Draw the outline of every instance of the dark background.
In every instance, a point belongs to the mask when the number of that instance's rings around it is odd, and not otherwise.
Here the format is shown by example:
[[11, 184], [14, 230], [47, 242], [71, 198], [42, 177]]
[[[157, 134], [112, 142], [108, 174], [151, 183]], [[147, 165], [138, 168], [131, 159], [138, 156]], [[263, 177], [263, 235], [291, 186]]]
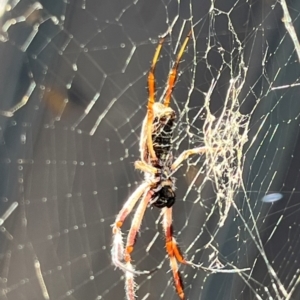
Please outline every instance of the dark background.
[[[142, 180], [142, 174], [134, 170], [133, 162], [139, 158], [138, 146], [141, 123], [145, 115], [147, 99], [146, 77], [158, 38], [176, 20], [163, 49], [156, 73], [158, 98], [163, 92], [170, 65], [174, 59], [179, 36], [183, 40], [193, 24], [194, 37], [183, 57], [172, 104], [178, 115], [177, 134], [180, 142], [174, 145], [175, 156], [185, 149], [201, 145], [203, 116], [191, 124], [192, 119], [202, 107], [212, 79], [218, 80], [211, 102], [211, 109], [217, 117], [222, 108], [230, 79], [239, 75], [242, 60], [248, 69], [245, 85], [240, 96], [241, 113], [251, 115], [249, 140], [244, 150], [244, 189], [237, 192], [235, 201], [241, 216], [232, 208], [225, 224], [213, 239], [222, 263], [232, 263], [239, 268], [250, 267], [250, 271], [244, 274], [209, 274], [186, 266], [181, 266], [187, 299], [299, 299], [298, 277], [299, 267], [299, 114], [300, 110], [298, 85], [276, 90], [271, 88], [298, 83], [300, 76], [300, 69], [294, 45], [282, 22], [282, 9], [276, 1], [214, 1], [214, 11], [209, 1], [69, 1], [21, 1], [10, 2], [11, 8], [1, 16], [0, 69], [1, 111], [0, 122], [0, 217], [14, 201], [19, 204], [0, 229], [0, 300], [45, 299], [35, 266], [38, 260], [50, 299], [125, 299], [122, 271], [113, 269], [110, 256], [111, 225], [124, 202]], [[214, 197], [212, 183], [201, 187], [201, 176], [188, 194], [187, 192], [204, 159], [177, 172], [177, 201], [174, 207], [174, 228], [179, 243], [186, 256], [208, 266], [208, 254], [205, 246], [217, 226], [218, 216], [207, 219]], [[133, 256], [138, 270], [150, 269], [159, 265], [160, 269], [149, 277], [136, 277], [138, 299], [177, 299], [161, 234], [147, 253], [147, 247], [157, 231], [161, 232], [158, 209], [148, 209]], [[300, 2], [288, 1], [289, 9], [295, 29], [299, 31]], [[34, 83], [36, 84], [26, 103], [9, 118], [4, 114], [21, 101]], [[263, 195], [274, 192], [282, 193], [282, 199], [272, 204], [262, 202]], [[125, 234], [130, 226], [128, 221], [124, 227]]]

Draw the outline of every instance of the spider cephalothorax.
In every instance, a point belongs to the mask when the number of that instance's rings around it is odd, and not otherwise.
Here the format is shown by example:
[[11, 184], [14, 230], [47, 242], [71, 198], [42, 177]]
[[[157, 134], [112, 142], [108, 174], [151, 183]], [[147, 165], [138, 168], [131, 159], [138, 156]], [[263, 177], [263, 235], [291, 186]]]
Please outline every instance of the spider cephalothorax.
[[[125, 287], [127, 300], [134, 300], [135, 296], [135, 288], [134, 275], [143, 274], [149, 274], [149, 271], [136, 271], [131, 264], [131, 255], [136, 241], [136, 237], [141, 225], [143, 216], [148, 206], [152, 205], [162, 209], [163, 218], [162, 222], [166, 240], [166, 250], [170, 260], [170, 265], [172, 270], [176, 291], [180, 299], [185, 299], [182, 282], [178, 268], [178, 262], [194, 266], [194, 264], [186, 260], [181, 253], [173, 235], [172, 218], [172, 207], [175, 202], [175, 180], [172, 176], [183, 161], [193, 154], [200, 154], [206, 151], [205, 147], [201, 147], [184, 151], [175, 161], [171, 150], [173, 133], [176, 115], [173, 109], [169, 107], [171, 96], [176, 80], [178, 66], [181, 58], [186, 47], [192, 32], [190, 31], [178, 53], [177, 58], [170, 72], [168, 79], [168, 83], [164, 103], [155, 102], [155, 83], [154, 70], [163, 44], [164, 38], [161, 39], [156, 49], [148, 77], [148, 83], [149, 97], [147, 109], [147, 113], [142, 126], [140, 141], [140, 160], [135, 162], [135, 168], [145, 173], [145, 180], [133, 193], [125, 203], [117, 216], [113, 226], [113, 235], [112, 258], [114, 265], [125, 271]], [[136, 204], [140, 199], [140, 202], [135, 212], [127, 238], [125, 248], [122, 239], [121, 227], [126, 218], [131, 212]]]

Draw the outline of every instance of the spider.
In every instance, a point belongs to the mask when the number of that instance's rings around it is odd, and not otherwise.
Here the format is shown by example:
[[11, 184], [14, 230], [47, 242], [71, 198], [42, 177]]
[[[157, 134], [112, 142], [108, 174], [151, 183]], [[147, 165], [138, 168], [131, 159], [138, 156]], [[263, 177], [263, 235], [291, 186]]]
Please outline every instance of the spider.
[[[165, 97], [163, 103], [155, 102], [155, 69], [166, 35], [161, 38], [155, 51], [148, 77], [148, 88], [149, 96], [147, 108], [147, 113], [142, 126], [140, 141], [140, 160], [135, 162], [135, 168], [145, 173], [145, 179], [124, 204], [117, 216], [113, 225], [113, 230], [112, 260], [114, 265], [124, 271], [125, 275], [125, 288], [127, 300], [135, 300], [135, 288], [134, 275], [146, 274], [150, 274], [151, 271], [136, 271], [131, 263], [131, 256], [146, 208], [151, 205], [156, 207], [162, 209], [163, 219], [162, 223], [166, 241], [166, 251], [170, 261], [170, 266], [173, 274], [175, 289], [180, 299], [185, 299], [183, 284], [178, 268], [178, 262], [184, 264], [194, 266], [198, 266], [191, 262], [186, 260], [182, 254], [173, 235], [172, 216], [172, 207], [175, 202], [175, 180], [172, 176], [179, 167], [183, 161], [193, 154], [205, 154], [206, 148], [202, 147], [186, 150], [174, 160], [171, 149], [172, 143], [172, 139], [176, 116], [175, 111], [169, 107], [172, 93], [176, 80], [179, 63], [192, 34], [192, 29], [186, 37], [179, 51], [175, 62], [169, 74]], [[121, 228], [126, 218], [131, 212], [139, 200], [140, 200], [132, 221], [125, 248], [122, 239]]]

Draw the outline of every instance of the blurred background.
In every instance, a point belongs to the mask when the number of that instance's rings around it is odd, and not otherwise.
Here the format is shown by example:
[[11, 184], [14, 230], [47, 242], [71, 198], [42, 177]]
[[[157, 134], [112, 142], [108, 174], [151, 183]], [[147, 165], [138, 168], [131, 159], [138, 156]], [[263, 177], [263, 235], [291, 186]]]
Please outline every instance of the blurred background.
[[[237, 154], [240, 164], [233, 160], [235, 175], [241, 180], [235, 187], [233, 199], [220, 196], [216, 183], [208, 174], [210, 166], [204, 157], [191, 157], [176, 174], [177, 199], [174, 209], [174, 232], [185, 257], [207, 267], [250, 268], [244, 272], [213, 274], [186, 266], [180, 266], [187, 299], [299, 299], [299, 281], [300, 225], [299, 210], [300, 158], [299, 154], [300, 72], [299, 62], [300, 2], [239, 0], [222, 1], [202, 0], [153, 0], [114, 0], [47, 0], [41, 1], [19, 0], [0, 0], [0, 300], [15, 300], [70, 299], [74, 300], [125, 299], [123, 273], [112, 265], [110, 251], [112, 240], [111, 225], [122, 205], [143, 179], [143, 174], [134, 170], [134, 161], [139, 159], [139, 142], [141, 125], [146, 113], [147, 97], [147, 73], [160, 35], [170, 32], [164, 44], [156, 71], [157, 101], [163, 97], [169, 70], [176, 57], [176, 52], [192, 26], [193, 34], [179, 67], [179, 74], [171, 105], [178, 115], [173, 154], [178, 156], [183, 150], [204, 145], [205, 133], [203, 129], [208, 113], [204, 108], [205, 99], [210, 88], [215, 85], [208, 103], [211, 114], [227, 126], [230, 120], [226, 111], [246, 117], [236, 127], [238, 134], [246, 133], [248, 140]], [[177, 299], [165, 249], [159, 209], [149, 208], [146, 213], [133, 255], [134, 263], [138, 270], [160, 268], [149, 276], [137, 276], [137, 299]], [[234, 108], [226, 105], [226, 96], [233, 79], [243, 83]], [[219, 222], [227, 202], [229, 210], [222, 227]], [[226, 173], [221, 180], [225, 185], [225, 195], [230, 176]], [[124, 225], [125, 237], [132, 219], [131, 214]]]

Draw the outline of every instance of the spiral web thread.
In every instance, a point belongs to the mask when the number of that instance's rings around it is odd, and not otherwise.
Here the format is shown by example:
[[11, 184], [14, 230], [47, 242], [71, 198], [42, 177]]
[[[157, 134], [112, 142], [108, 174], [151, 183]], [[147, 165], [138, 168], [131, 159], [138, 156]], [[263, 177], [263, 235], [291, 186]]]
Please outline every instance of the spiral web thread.
[[[173, 220], [174, 234], [186, 258], [201, 267], [180, 266], [187, 299], [299, 299], [299, 153], [299, 90], [300, 68], [299, 24], [300, 8], [298, 2], [274, 1], [154, 1], [150, 4], [146, 1], [56, 1], [2, 0], [0, 4], [1, 97], [0, 112], [0, 230], [0, 299], [124, 299], [124, 275], [112, 266], [110, 252], [112, 239], [111, 224], [125, 201], [143, 180], [143, 175], [134, 170], [133, 162], [139, 158], [139, 138], [147, 102], [146, 78], [159, 36], [168, 32], [156, 70], [157, 100], [161, 101], [166, 90], [167, 76], [178, 49], [192, 27], [192, 36], [179, 67], [178, 79], [170, 104], [178, 116], [172, 150], [177, 157], [183, 150], [204, 146], [208, 149], [205, 155], [191, 156], [175, 174], [177, 186]], [[160, 210], [148, 207], [132, 258], [137, 270], [158, 270], [148, 275], [135, 276], [137, 299], [177, 299], [165, 251]], [[126, 237], [132, 218], [130, 214], [122, 229]]]

